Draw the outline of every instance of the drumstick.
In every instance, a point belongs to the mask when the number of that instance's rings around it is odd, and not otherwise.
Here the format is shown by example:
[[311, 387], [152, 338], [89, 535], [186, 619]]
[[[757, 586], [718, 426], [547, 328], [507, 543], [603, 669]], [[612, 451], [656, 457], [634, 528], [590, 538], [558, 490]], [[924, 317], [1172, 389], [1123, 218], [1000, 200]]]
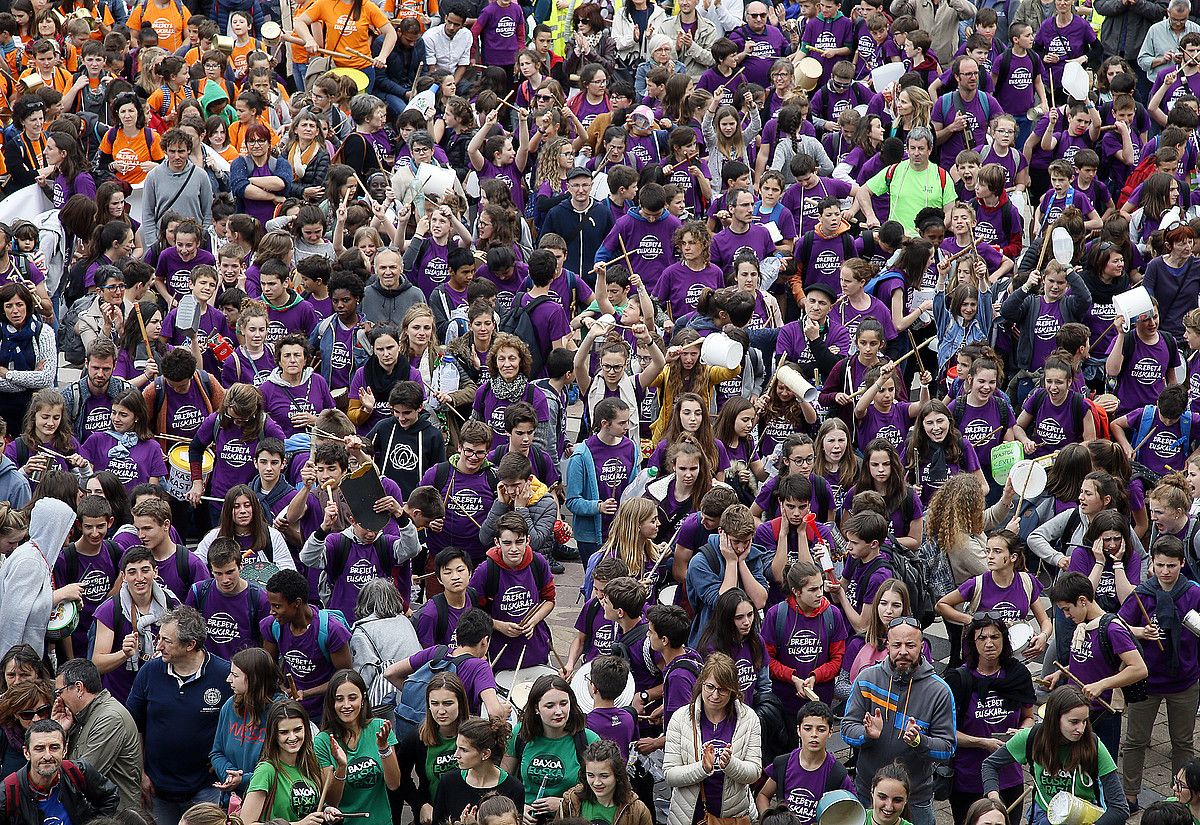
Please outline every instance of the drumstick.
[[1044, 232], [1044, 236], [1042, 246], [1035, 269], [1040, 273], [1047, 252], [1052, 238], [1052, 233], [1053, 227], [1048, 227]]
[[189, 444], [191, 443], [192, 439], [175, 435], [162, 433], [164, 434], [157, 434], [153, 437], [160, 439], [163, 439], [180, 443]]
[[67, 456], [43, 446], [39, 446], [39, 450], [60, 459], [67, 460], [68, 458]]
[[143, 341], [146, 347], [147, 357], [154, 360], [157, 365], [158, 360], [154, 355], [141, 309], [140, 302], [135, 302], [133, 306]]
[[1027, 473], [1020, 493], [1019, 494], [1016, 506], [1016, 512], [1019, 516], [1025, 497], [1025, 495], [1032, 477], [1032, 473]]
[[554, 656], [558, 663], [561, 671], [565, 673], [567, 669], [566, 670], [565, 664], [557, 650], [552, 637], [551, 638], [550, 651]]
[[208, 496], [201, 496], [201, 500], [210, 502], [214, 503], [223, 504], [224, 500], [223, 498]]
[[[1136, 590], [1132, 593], [1148, 627], [1151, 623], [1151, 619], [1139, 595]], [[1155, 640], [1160, 650], [1161, 651], [1165, 652], [1165, 648], [1160, 637]]]
[[346, 51], [351, 54], [366, 60], [370, 63], [374, 62], [375, 57], [362, 52], [346, 45]]
[[[629, 254], [627, 250], [621, 255], [617, 256], [609, 260], [601, 263], [607, 266], [612, 264], [617, 261], [625, 260], [626, 264], [632, 268], [631, 262], [629, 260]], [[587, 274], [591, 274], [596, 272], [598, 268], [594, 266]], [[624, 248], [624, 244], [622, 241], [622, 248]]]
[[322, 786], [316, 810], [321, 811], [323, 810], [326, 798], [333, 779], [333, 775], [336, 771], [336, 766], [330, 774], [325, 776]]
[[524, 657], [528, 649], [528, 645], [527, 643], [522, 646], [514, 672], [513, 679], [513, 685], [507, 690], [506, 698], [511, 698], [512, 691], [516, 684], [517, 679], [522, 666]]
[[910, 327], [907, 332], [913, 352], [916, 356], [917, 365], [919, 373], [923, 373], [926, 371], [919, 353], [919, 348]]
[[[908, 358], [916, 354], [918, 350], [914, 349], [892, 362], [891, 361], [891, 366], [897, 366]], [[869, 385], [860, 389], [851, 394], [851, 399], [857, 398], [864, 394], [869, 389]]]
[[1006, 814], [1011, 812], [1015, 808], [1024, 800], [1026, 796], [1034, 786], [1031, 784], [1030, 786], [1026, 787], [1020, 796], [1014, 802], [1007, 806], [1006, 810]]
[[632, 262], [629, 258], [629, 254], [623, 237], [619, 233], [617, 237], [622, 251], [622, 257], [625, 258], [631, 274], [633, 274], [633, 267]]
[[[1055, 664], [1056, 668], [1077, 684], [1081, 688], [1087, 686], [1077, 676], [1069, 671], [1067, 667], [1056, 661]], [[1097, 700], [1104, 708], [1115, 714], [1118, 713], [1111, 704], [1098, 697]]]
[[1157, 428], [1156, 424], [1155, 426], [1151, 426], [1145, 437], [1133, 448], [1135, 456], [1143, 445], [1144, 445], [1154, 433]]

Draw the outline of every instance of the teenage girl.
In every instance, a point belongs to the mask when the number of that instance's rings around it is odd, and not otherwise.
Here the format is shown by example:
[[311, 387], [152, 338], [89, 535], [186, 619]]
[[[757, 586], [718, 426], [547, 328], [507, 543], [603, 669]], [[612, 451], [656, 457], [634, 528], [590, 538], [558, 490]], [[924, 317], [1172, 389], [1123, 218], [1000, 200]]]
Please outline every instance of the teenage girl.
[[79, 450], [79, 454], [89, 462], [95, 471], [111, 470], [128, 490], [142, 483], [156, 484], [168, 474], [162, 448], [150, 429], [148, 409], [140, 391], [130, 389], [113, 400], [111, 425], [109, 429], [92, 433]]
[[852, 512], [855, 493], [869, 490], [880, 494], [883, 498], [890, 517], [890, 525], [896, 541], [912, 551], [921, 546], [923, 506], [915, 489], [906, 483], [902, 461], [894, 445], [884, 438], [876, 438], [868, 444], [864, 450], [863, 467], [858, 481], [846, 494], [842, 509], [843, 518]]
[[871, 369], [867, 376], [866, 390], [857, 400], [854, 411], [858, 429], [856, 442], [860, 449], [865, 449], [866, 445], [877, 438], [883, 438], [890, 442], [903, 457], [909, 438], [909, 428], [921, 405], [929, 401], [929, 384], [932, 379], [928, 372], [921, 374], [922, 387], [919, 404], [896, 400], [898, 380], [894, 366], [887, 362]]
[[851, 434], [848, 425], [840, 419], [831, 418], [823, 422], [818, 432], [815, 444], [815, 454], [813, 470], [814, 477], [823, 479], [829, 486], [833, 496], [835, 509], [841, 509], [845, 492], [855, 483], [859, 470], [859, 460], [851, 445]]
[[966, 441], [944, 402], [934, 398], [919, 405], [914, 425], [910, 434], [907, 453], [909, 474], [918, 490], [923, 504], [927, 506], [935, 493], [951, 476], [966, 473], [973, 474], [986, 495], [988, 487], [973, 446]]
[[1035, 390], [1026, 398], [1014, 431], [1015, 439], [1021, 442], [1027, 459], [1047, 455], [1070, 443], [1088, 441], [1096, 439], [1096, 428], [1087, 402], [1083, 395], [1071, 388], [1075, 372], [1069, 356], [1065, 352], [1057, 351], [1046, 359], [1043, 372], [1042, 388]]

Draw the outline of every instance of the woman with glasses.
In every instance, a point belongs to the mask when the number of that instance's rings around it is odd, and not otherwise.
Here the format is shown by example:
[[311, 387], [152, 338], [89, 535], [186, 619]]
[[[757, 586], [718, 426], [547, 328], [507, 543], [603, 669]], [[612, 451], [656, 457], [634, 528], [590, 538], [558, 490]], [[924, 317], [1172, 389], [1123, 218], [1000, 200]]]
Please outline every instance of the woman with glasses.
[[794, 473], [802, 474], [810, 480], [811, 490], [810, 510], [820, 522], [833, 523], [837, 507], [834, 492], [827, 479], [815, 472], [816, 461], [815, 446], [811, 437], [802, 433], [789, 436], [780, 448], [776, 474], [767, 479], [760, 488], [751, 510], [755, 518], [762, 521], [769, 521], [780, 514], [775, 491], [782, 479]]
[[272, 133], [268, 126], [256, 122], [247, 128], [245, 134], [245, 146], [247, 154], [237, 158], [230, 167], [230, 188], [236, 199], [238, 211], [249, 215], [264, 223], [274, 217], [276, 205], [285, 201], [288, 188], [293, 182], [292, 166], [285, 159], [272, 157], [271, 148]]
[[[1001, 738], [1010, 730], [1033, 727], [1034, 721], [1033, 707], [1035, 700], [1032, 677], [1027, 667], [1016, 658], [1012, 649], [1007, 625], [1001, 615], [991, 612], [977, 613], [964, 633], [963, 648], [964, 664], [948, 673], [946, 678], [955, 700], [958, 748], [953, 761], [955, 773], [954, 789], [950, 800], [955, 822], [962, 822], [968, 809], [983, 793], [979, 767], [988, 755], [1003, 746]], [[1023, 794], [1023, 774], [1020, 765], [1011, 765], [998, 772], [1000, 795], [1007, 807]], [[1014, 811], [1014, 825], [1022, 812]]]
[[49, 719], [54, 701], [53, 682], [41, 679], [18, 684], [9, 688], [0, 699], [0, 729], [3, 733], [4, 756], [0, 768], [10, 774], [29, 764], [24, 755], [25, 734], [35, 721]]
[[[600, 63], [588, 63], [579, 72], [579, 90], [568, 100], [567, 105], [586, 129], [599, 115], [611, 112], [612, 108], [608, 95], [608, 73]], [[655, 8], [661, 14], [661, 9]]]
[[609, 77], [614, 73], [617, 59], [617, 44], [598, 3], [587, 2], [579, 5], [574, 9], [572, 34], [566, 38], [564, 60], [554, 73], [556, 77], [565, 78], [581, 73], [581, 69], [589, 64], [599, 65]]
[[1167, 801], [1176, 801], [1187, 806], [1192, 818], [1193, 823], [1200, 825], [1200, 759], [1193, 758], [1175, 773], [1171, 782], [1172, 797], [1168, 797]]
[[750, 815], [751, 795], [748, 787], [759, 779], [762, 769], [761, 728], [758, 716], [741, 701], [737, 667], [728, 655], [718, 652], [708, 656], [697, 677], [690, 704], [674, 713], [668, 723], [663, 767], [667, 783], [672, 787], [668, 825], [693, 825], [704, 822], [709, 814], [715, 817], [746, 817]]
[[1048, 825], [1047, 811], [1051, 800], [1057, 792], [1064, 790], [1105, 810], [1093, 825], [1122, 825], [1128, 819], [1129, 811], [1114, 758], [1095, 734], [1089, 717], [1090, 703], [1080, 690], [1072, 686], [1060, 686], [1051, 693], [1045, 707], [1044, 723], [1023, 728], [984, 760], [981, 769], [983, 789], [988, 797], [1004, 804], [1000, 789], [1002, 772], [1010, 766], [1028, 765], [1033, 777], [1032, 812], [1031, 825]]
[[192, 468], [192, 486], [187, 498], [198, 507], [206, 486], [201, 473], [201, 465], [205, 452], [210, 451], [215, 459], [209, 485], [209, 496], [222, 499], [236, 485], [250, 483], [256, 476], [254, 460], [258, 444], [264, 438], [284, 439], [283, 431], [276, 422], [266, 417], [262, 395], [256, 386], [238, 383], [231, 386], [227, 391], [220, 410], [210, 414], [199, 427], [189, 446], [189, 462]]

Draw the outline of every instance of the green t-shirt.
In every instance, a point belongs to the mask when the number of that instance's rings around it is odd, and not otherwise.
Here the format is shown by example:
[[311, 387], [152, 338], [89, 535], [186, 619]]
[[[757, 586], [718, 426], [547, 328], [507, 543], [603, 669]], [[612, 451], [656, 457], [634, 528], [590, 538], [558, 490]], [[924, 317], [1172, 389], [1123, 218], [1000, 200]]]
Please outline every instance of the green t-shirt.
[[583, 819], [594, 825], [612, 825], [616, 812], [616, 806], [604, 806], [597, 803], [584, 800], [581, 806], [581, 814]]
[[[362, 733], [354, 750], [349, 749], [344, 742], [339, 742], [346, 755], [348, 767], [342, 798], [336, 807], [342, 811], [356, 813], [369, 813], [371, 825], [390, 825], [393, 820], [377, 744], [377, 733], [383, 723], [381, 719], [372, 719]], [[331, 767], [335, 764], [330, 751], [330, 733], [322, 731], [315, 739], [314, 747], [318, 762], [323, 767]], [[397, 743], [395, 732], [391, 730], [388, 737], [388, 745], [394, 747]]]
[[[569, 789], [580, 782], [580, 766], [575, 747], [574, 736], [568, 735], [554, 740], [543, 736], [525, 745], [517, 774], [525, 789], [526, 804], [530, 804], [540, 797], [560, 797]], [[516, 753], [515, 746], [522, 726], [518, 722], [507, 745], [506, 754], [513, 757]], [[599, 741], [599, 736], [590, 730], [584, 730], [587, 743]]]
[[[955, 200], [955, 187], [949, 175], [939, 171], [931, 159], [925, 170], [919, 172], [912, 169], [908, 161], [903, 161], [898, 165], [890, 183], [887, 179], [887, 172], [890, 167], [886, 167], [867, 181], [866, 185], [873, 194], [880, 196], [890, 192], [890, 207], [889, 218], [902, 224], [908, 232], [915, 234], [915, 216], [925, 207], [943, 207]], [[941, 182], [944, 174], [945, 183]]]
[[454, 737], [443, 740], [433, 747], [427, 747], [424, 773], [429, 785], [429, 795], [431, 799], [435, 797], [441, 776], [449, 772], [459, 770], [455, 754], [458, 739]]
[[319, 797], [319, 786], [303, 776], [296, 767], [288, 765], [280, 765], [281, 770], [277, 772], [275, 766], [268, 762], [260, 762], [255, 769], [248, 788], [249, 792], [260, 791], [270, 797], [273, 786], [275, 790], [269, 811], [264, 811], [260, 818], [264, 822], [270, 819], [281, 818], [291, 822], [296, 822], [315, 811]]
[[[1041, 765], [1034, 764], [1032, 768], [1035, 784], [1035, 799], [1044, 809], [1057, 792], [1067, 791], [1080, 798], [1090, 802], [1097, 803], [1098, 799], [1095, 779], [1082, 770], [1077, 770], [1073, 773], [1061, 770], [1056, 775], [1046, 775]], [[1005, 747], [1019, 764], [1028, 764], [1027, 750], [1029, 737], [1035, 728], [1023, 728], [1006, 743]], [[1101, 778], [1115, 771], [1117, 766], [1103, 743], [1097, 739], [1096, 743], [1098, 754], [1098, 776]], [[1060, 750], [1059, 758], [1064, 759], [1068, 748], [1064, 745]]]

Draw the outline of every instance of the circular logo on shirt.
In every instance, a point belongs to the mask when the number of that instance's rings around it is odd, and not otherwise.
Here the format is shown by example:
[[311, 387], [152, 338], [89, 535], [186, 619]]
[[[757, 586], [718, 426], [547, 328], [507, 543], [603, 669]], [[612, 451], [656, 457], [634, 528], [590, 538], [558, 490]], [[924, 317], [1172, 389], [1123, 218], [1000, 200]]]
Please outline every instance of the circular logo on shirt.
[[408, 444], [401, 444], [394, 447], [389, 458], [389, 462], [392, 466], [401, 471], [412, 471], [416, 469], [418, 464], [418, 458], [416, 452]]
[[186, 295], [190, 293], [191, 285], [191, 269], [173, 270], [168, 279], [168, 287], [171, 292], [176, 295]]
[[1005, 621], [1010, 627], [1015, 623], [1023, 620], [1025, 611], [1017, 607], [1009, 601], [1001, 601], [988, 608], [989, 611], [1000, 613]]
[[840, 47], [840, 44], [832, 31], [825, 30], [819, 33], [814, 47], [819, 50], [834, 50]]
[[230, 643], [241, 637], [237, 622], [229, 613], [219, 612], [206, 619], [206, 626], [208, 638], [215, 643], [222, 644]]
[[1178, 438], [1174, 433], [1167, 431], [1158, 431], [1151, 439], [1148, 445], [1149, 449], [1156, 455], [1163, 459], [1169, 459], [1175, 456], [1179, 449], [1176, 443]]
[[969, 422], [962, 430], [964, 436], [974, 447], [982, 446], [993, 434], [994, 427], [988, 420], [977, 418]]
[[1075, 156], [1082, 147], [1075, 145], [1071, 145], [1064, 150], [1063, 159], [1072, 163]]
[[115, 474], [121, 481], [126, 483], [132, 481], [138, 477], [138, 466], [131, 458], [121, 457], [115, 457], [110, 455], [110, 457], [107, 469]]
[[1051, 418], [1044, 418], [1037, 424], [1037, 432], [1040, 439], [1044, 444], [1055, 445], [1062, 443], [1065, 439], [1066, 433], [1061, 423], [1055, 419]]
[[513, 187], [513, 181], [511, 177], [506, 174], [502, 173], [498, 173], [495, 178], [502, 181], [508, 185], [511, 190]]
[[841, 259], [837, 253], [831, 250], [822, 250], [817, 256], [814, 265], [817, 271], [823, 274], [831, 274], [838, 271], [841, 265]]
[[802, 197], [802, 216], [806, 218], [817, 218], [817, 200], [819, 199], [808, 197]]
[[106, 430], [110, 428], [112, 419], [111, 412], [111, 408], [106, 406], [93, 407], [88, 413], [85, 419], [85, 429], [89, 432], [94, 432]]
[[128, 168], [131, 169], [140, 164], [140, 160], [136, 152], [126, 146], [118, 151], [114, 158], [116, 169]]
[[688, 306], [695, 309], [698, 301], [706, 285], [702, 283], [694, 283], [689, 286], [685, 297], [685, 301]]
[[837, 120], [843, 112], [850, 108], [850, 99], [842, 98], [835, 102], [832, 111], [832, 119]]
[[91, 569], [83, 576], [80, 582], [83, 600], [90, 603], [98, 604], [104, 601], [112, 587], [112, 577], [102, 569]]
[[350, 761], [347, 767], [347, 778], [346, 782], [350, 787], [358, 789], [368, 789], [373, 788], [382, 780], [382, 773], [378, 762], [374, 759], [364, 756]]
[[1009, 84], [1011, 88], [1018, 91], [1022, 91], [1031, 88], [1033, 81], [1033, 76], [1031, 70], [1023, 65], [1012, 69], [1009, 76]]
[[989, 221], [980, 221], [975, 228], [975, 234], [977, 242], [981, 242], [987, 244], [993, 244], [997, 242], [998, 234], [996, 229]]
[[358, 31], [358, 21], [347, 14], [344, 14], [339, 16], [334, 25], [335, 30], [345, 36], [352, 35]]
[[[815, 820], [817, 800], [807, 788], [799, 787], [789, 791], [787, 795], [787, 805], [791, 813], [799, 818], [801, 822], [811, 822]], [[780, 782], [777, 777], [777, 787]]]
[[631, 146], [629, 152], [635, 159], [641, 163], [646, 164], [650, 163], [651, 157], [647, 147], [638, 143], [637, 145]]
[[289, 407], [288, 416], [291, 421], [295, 422], [298, 416], [309, 414], [315, 414], [316, 410], [312, 402], [305, 398], [292, 399]]
[[360, 559], [354, 563], [344, 575], [345, 581], [359, 590], [368, 582], [377, 577], [377, 572], [374, 564], [368, 559]]
[[597, 651], [599, 655], [607, 655], [611, 653], [615, 642], [614, 625], [606, 622], [597, 627], [592, 628], [591, 642]]
[[1102, 572], [1099, 583], [1095, 590], [1096, 597], [1111, 597], [1115, 598], [1115, 574], [1110, 570], [1106, 570]]
[[1116, 309], [1115, 304], [1109, 303], [1107, 304], [1093, 304], [1091, 308], [1091, 314], [1096, 320], [1110, 322], [1116, 317]]
[[772, 59], [778, 56], [775, 49], [770, 42], [765, 40], [755, 42], [750, 54], [753, 57], [761, 59]]
[[1069, 39], [1061, 35], [1057, 35], [1049, 42], [1048, 53], [1050, 54], [1065, 55], [1070, 51], [1071, 43]]
[[816, 661], [818, 655], [822, 648], [818, 634], [810, 629], [800, 629], [788, 640], [787, 651], [798, 662], [807, 663]]
[[493, 409], [489, 419], [489, 423], [495, 433], [503, 435], [507, 432], [504, 425], [504, 419], [505, 407], [497, 407]]
[[479, 493], [471, 489], [458, 489], [450, 496], [447, 502], [447, 509], [452, 509], [464, 517], [475, 517], [483, 511], [483, 501]]
[[736, 665], [737, 669], [739, 686], [743, 691], [752, 685], [756, 680], [757, 675], [752, 662], [748, 659], [737, 659]]
[[656, 260], [664, 254], [663, 246], [661, 240], [655, 236], [647, 234], [640, 241], [635, 253], [642, 258], [648, 260]]
[[222, 701], [222, 694], [217, 688], [207, 688], [203, 694], [203, 700], [208, 707], [215, 707], [220, 705]]
[[892, 443], [898, 451], [903, 440], [903, 435], [897, 427], [888, 423], [879, 429], [875, 437], [885, 439]]
[[290, 650], [284, 654], [283, 658], [286, 666], [294, 676], [302, 678], [312, 675], [316, 671], [316, 666], [308, 656], [303, 652], [299, 650]]
[[178, 408], [174, 413], [171, 420], [171, 428], [177, 432], [193, 433], [199, 428], [204, 419], [204, 415], [196, 406], [188, 404]]
[[510, 17], [501, 17], [496, 24], [496, 32], [499, 37], [504, 38], [510, 38], [514, 36], [516, 32], [516, 23], [514, 19]]
[[436, 284], [440, 284], [445, 281], [448, 276], [448, 264], [446, 259], [440, 258], [435, 256], [426, 263], [425, 270], [425, 278]]
[[330, 355], [330, 363], [332, 368], [336, 370], [344, 369], [350, 366], [351, 362], [351, 356], [349, 348], [345, 342], [341, 341], [336, 341], [333, 346]]
[[252, 460], [250, 448], [244, 441], [238, 438], [234, 438], [225, 443], [221, 448], [218, 459], [230, 467], [239, 468], [248, 465]]
[[510, 615], [521, 616], [528, 612], [535, 604], [534, 598], [527, 587], [518, 584], [507, 588], [500, 596], [498, 600], [500, 612]]
[[177, 35], [175, 24], [170, 18], [164, 17], [159, 17], [150, 21], [152, 27], [155, 31], [161, 41], [169, 41]]
[[276, 318], [269, 320], [266, 339], [266, 346], [271, 349], [278, 340], [288, 333], [286, 326]]
[[1136, 361], [1131, 369], [1131, 376], [1140, 384], [1150, 386], [1162, 380], [1163, 375], [1162, 366], [1156, 359], [1150, 356], [1146, 356]]
[[1060, 326], [1060, 322], [1058, 318], [1048, 314], [1042, 314], [1036, 320], [1034, 326], [1034, 335], [1041, 340], [1050, 340], [1054, 338], [1058, 331]]
[[975, 707], [975, 716], [978, 721], [994, 725], [1002, 722], [1009, 716], [1009, 712], [1004, 708], [1003, 699], [997, 694], [993, 692], [982, 699], [977, 701]]
[[618, 486], [626, 480], [629, 471], [625, 464], [620, 458], [614, 457], [610, 457], [603, 462], [600, 471], [599, 479], [600, 483], [608, 487], [610, 491]]

